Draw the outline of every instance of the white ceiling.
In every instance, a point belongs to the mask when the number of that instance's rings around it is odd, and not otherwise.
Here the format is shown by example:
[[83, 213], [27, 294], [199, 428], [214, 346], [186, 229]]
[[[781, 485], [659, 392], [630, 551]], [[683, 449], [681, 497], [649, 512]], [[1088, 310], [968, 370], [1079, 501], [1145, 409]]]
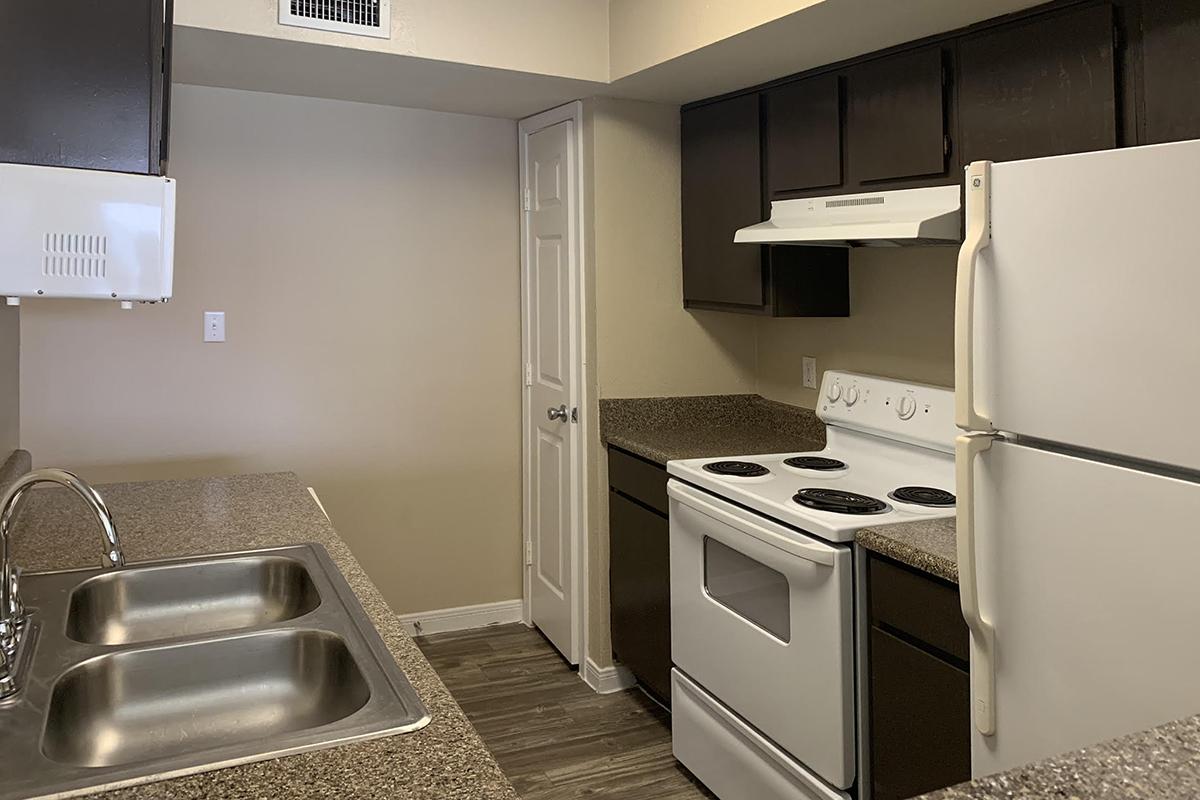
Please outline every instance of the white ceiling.
[[584, 80], [305, 41], [183, 25], [175, 26], [174, 80], [185, 83], [339, 99], [517, 119], [576, 98], [605, 95], [679, 104], [727, 92], [959, 27], [1038, 4], [1036, 0], [825, 0], [653, 65], [612, 82]]

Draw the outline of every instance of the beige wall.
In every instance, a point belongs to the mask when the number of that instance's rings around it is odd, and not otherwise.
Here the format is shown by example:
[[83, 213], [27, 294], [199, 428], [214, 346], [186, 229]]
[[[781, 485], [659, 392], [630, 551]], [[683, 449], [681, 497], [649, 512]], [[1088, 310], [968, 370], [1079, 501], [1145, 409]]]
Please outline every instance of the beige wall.
[[[294, 470], [320, 493], [334, 522], [397, 613], [519, 598], [521, 594], [520, 549], [519, 274], [516, 125], [504, 120], [177, 85], [173, 105], [172, 172], [179, 186], [175, 299], [168, 305], [121, 312], [115, 304], [61, 301], [28, 302], [23, 309], [22, 441], [40, 465], [72, 466], [92, 480], [147, 479], [267, 470]], [[206, 345], [201, 339], [203, 310], [225, 310], [229, 341]]]
[[0, 306], [0, 464], [19, 444], [19, 360], [20, 342], [19, 307]]
[[597, 370], [601, 397], [628, 397], [751, 391], [754, 385], [755, 337], [754, 320], [743, 316], [710, 312], [689, 312], [683, 308], [680, 229], [679, 109], [651, 103], [601, 98], [591, 101], [594, 169], [593, 192]]
[[593, 312], [589, 320], [589, 538], [589, 651], [599, 666], [610, 665], [608, 579], [607, 457], [599, 438], [597, 397], [629, 397], [683, 394], [733, 393], [754, 391], [755, 319], [746, 316], [708, 312], [687, 312], [683, 307], [680, 245], [679, 108], [634, 101], [599, 98], [585, 102], [585, 140], [587, 284]]
[[840, 319], [759, 319], [757, 334], [758, 351], [756, 374], [757, 391], [769, 398], [815, 409], [818, 392], [801, 387], [801, 356], [816, 356], [819, 373], [829, 369], [850, 370], [948, 386], [953, 386], [953, 322], [956, 249], [951, 247], [913, 247], [909, 248], [859, 248], [851, 251], [851, 317]]
[[278, 24], [277, 0], [175, 0], [175, 22], [182, 26], [317, 43], [509, 70], [597, 81], [608, 81], [608, 9], [606, 0], [456, 0], [392, 0], [392, 38], [359, 37]]
[[611, 77], [615, 80], [671, 59], [828, 0], [757, 0], [753, 3], [742, 0], [711, 0], [702, 4], [692, 0], [610, 0], [609, 7]]

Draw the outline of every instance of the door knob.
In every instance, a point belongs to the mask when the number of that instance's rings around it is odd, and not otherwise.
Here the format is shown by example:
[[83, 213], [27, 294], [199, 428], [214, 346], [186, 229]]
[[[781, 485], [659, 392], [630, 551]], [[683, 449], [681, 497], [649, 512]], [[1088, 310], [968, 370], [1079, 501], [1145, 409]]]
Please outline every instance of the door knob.
[[567, 407], [564, 404], [558, 408], [549, 408], [547, 412], [548, 418], [551, 422], [557, 420], [564, 422], [568, 422], [570, 417]]

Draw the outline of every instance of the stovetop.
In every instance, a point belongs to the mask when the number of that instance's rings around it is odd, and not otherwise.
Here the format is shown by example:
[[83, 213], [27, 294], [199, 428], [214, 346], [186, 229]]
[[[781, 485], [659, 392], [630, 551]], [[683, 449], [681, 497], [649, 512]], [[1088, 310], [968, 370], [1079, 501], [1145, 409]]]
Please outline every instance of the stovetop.
[[[822, 451], [679, 460], [667, 463], [669, 474], [747, 508], [817, 536], [837, 542], [851, 541], [861, 528], [954, 516], [953, 393], [947, 390], [831, 371], [825, 377], [818, 414], [827, 422], [827, 445]], [[916, 404], [904, 403], [903, 410], [916, 409], [906, 417], [897, 412], [902, 397], [914, 397]], [[847, 387], [855, 387], [853, 404], [844, 400]]]

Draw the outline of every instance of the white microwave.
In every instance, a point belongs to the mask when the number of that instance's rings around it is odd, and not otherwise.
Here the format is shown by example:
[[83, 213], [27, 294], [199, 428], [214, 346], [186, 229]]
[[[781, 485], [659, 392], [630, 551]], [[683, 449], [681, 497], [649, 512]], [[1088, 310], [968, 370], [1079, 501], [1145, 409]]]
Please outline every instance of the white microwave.
[[127, 308], [134, 302], [164, 302], [172, 296], [175, 217], [175, 180], [164, 177], [67, 168], [0, 163], [0, 293], [11, 306], [28, 297], [100, 299], [118, 300]]

